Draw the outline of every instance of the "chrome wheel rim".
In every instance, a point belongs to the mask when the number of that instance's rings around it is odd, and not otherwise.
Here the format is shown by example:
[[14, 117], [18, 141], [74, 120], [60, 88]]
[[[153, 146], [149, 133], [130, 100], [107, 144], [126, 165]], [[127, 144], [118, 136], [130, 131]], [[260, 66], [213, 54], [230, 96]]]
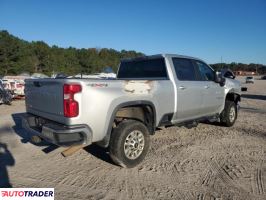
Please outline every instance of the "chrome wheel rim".
[[132, 160], [138, 158], [141, 154], [143, 152], [145, 143], [144, 136], [142, 132], [138, 130], [134, 130], [126, 137], [124, 145], [124, 152], [127, 158]]
[[234, 107], [231, 107], [229, 113], [229, 118], [230, 122], [233, 122], [235, 119], [236, 112]]

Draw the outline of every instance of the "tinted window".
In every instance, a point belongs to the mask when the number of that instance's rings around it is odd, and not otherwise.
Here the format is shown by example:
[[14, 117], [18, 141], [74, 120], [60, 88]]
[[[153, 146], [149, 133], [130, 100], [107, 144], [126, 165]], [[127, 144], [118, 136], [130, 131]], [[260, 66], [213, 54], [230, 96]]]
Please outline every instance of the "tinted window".
[[214, 72], [210, 67], [203, 63], [199, 61], [196, 61], [197, 67], [198, 65], [199, 72], [201, 76], [202, 80], [210, 81], [214, 81], [215, 80], [215, 76]]
[[196, 75], [194, 66], [190, 60], [189, 59], [177, 58], [173, 58], [173, 62], [177, 77], [180, 80], [191, 81], [196, 80]]
[[157, 58], [155, 59], [139, 60], [131, 61], [127, 61], [121, 62], [117, 77], [118, 78], [167, 78], [166, 66], [165, 65], [164, 58]]

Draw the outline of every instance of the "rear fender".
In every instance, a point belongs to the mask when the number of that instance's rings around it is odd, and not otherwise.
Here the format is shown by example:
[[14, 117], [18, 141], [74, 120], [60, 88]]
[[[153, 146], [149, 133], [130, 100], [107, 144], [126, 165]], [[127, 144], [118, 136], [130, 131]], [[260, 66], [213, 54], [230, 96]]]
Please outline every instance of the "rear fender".
[[153, 131], [155, 131], [156, 125], [156, 112], [155, 107], [153, 103], [149, 101], [132, 101], [130, 102], [122, 103], [116, 106], [112, 113], [109, 123], [107, 133], [103, 140], [99, 142], [97, 142], [98, 145], [105, 148], [108, 147], [112, 131], [113, 127], [113, 123], [115, 119], [116, 115], [116, 114], [118, 111], [120, 109], [124, 107], [131, 106], [139, 106], [146, 105], [151, 107], [153, 112]]

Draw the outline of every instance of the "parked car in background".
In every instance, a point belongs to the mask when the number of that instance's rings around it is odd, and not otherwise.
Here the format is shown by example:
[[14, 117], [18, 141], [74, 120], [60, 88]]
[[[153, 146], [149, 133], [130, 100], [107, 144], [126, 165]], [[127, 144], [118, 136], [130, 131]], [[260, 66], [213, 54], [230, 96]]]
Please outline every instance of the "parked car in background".
[[10, 90], [6, 90], [3, 85], [3, 81], [1, 79], [0, 82], [0, 104], [4, 103], [10, 105], [12, 100], [12, 96]]
[[114, 79], [116, 78], [116, 74], [114, 73], [96, 73], [94, 74], [79, 74], [72, 76], [68, 77], [71, 78], [83, 78], [98, 79]]
[[254, 77], [250, 76], [249, 76], [247, 77], [246, 78], [246, 83], [250, 83], [254, 84]]
[[24, 89], [25, 85], [24, 80], [20, 80], [8, 79], [4, 79], [2, 80], [3, 82], [3, 87], [6, 89], [11, 91], [14, 96], [24, 96]]
[[261, 77], [262, 80], [266, 80], [266, 75], [265, 75]]

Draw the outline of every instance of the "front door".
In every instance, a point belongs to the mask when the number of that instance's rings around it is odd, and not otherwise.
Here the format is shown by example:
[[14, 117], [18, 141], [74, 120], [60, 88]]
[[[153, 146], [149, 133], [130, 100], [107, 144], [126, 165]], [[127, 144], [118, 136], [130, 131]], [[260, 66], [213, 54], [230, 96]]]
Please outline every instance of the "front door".
[[199, 73], [202, 81], [204, 90], [203, 97], [203, 104], [202, 108], [200, 112], [204, 115], [211, 115], [219, 113], [222, 108], [224, 104], [224, 92], [225, 92], [224, 88], [214, 81], [215, 79], [215, 72], [206, 64], [200, 61], [194, 61], [195, 65], [197, 68], [196, 69]]

